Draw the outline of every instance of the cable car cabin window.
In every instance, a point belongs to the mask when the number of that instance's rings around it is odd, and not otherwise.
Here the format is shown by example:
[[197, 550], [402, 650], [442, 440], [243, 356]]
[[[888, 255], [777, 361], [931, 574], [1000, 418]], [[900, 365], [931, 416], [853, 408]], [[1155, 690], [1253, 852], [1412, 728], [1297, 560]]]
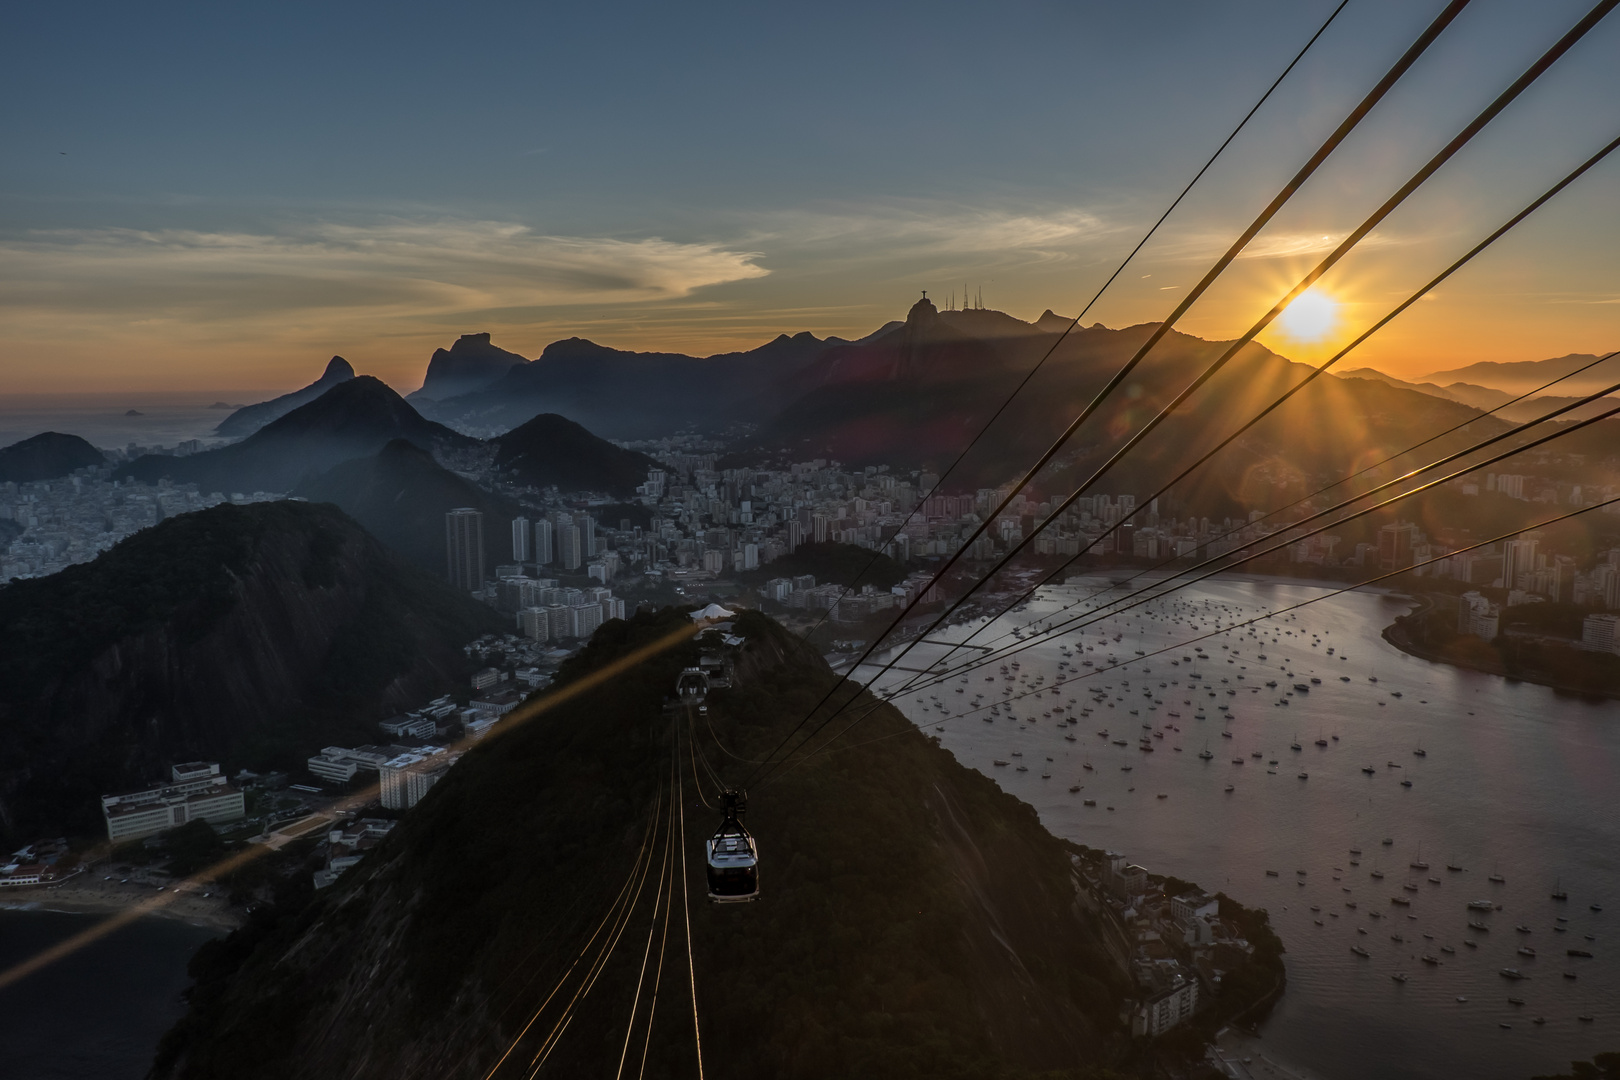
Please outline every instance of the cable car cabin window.
[[757, 873], [754, 869], [739, 869], [717, 870], [710, 867], [708, 874], [710, 893], [714, 898], [732, 900], [753, 899], [758, 894]]

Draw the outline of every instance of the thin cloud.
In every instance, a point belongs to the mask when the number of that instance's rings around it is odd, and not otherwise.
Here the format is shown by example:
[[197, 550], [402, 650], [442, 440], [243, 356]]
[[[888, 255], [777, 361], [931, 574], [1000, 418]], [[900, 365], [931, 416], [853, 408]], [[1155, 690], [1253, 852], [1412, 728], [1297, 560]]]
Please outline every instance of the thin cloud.
[[834, 250], [840, 259], [944, 257], [974, 256], [1025, 261], [1032, 257], [1068, 257], [1088, 243], [1114, 230], [1099, 214], [1079, 208], [1055, 208], [1028, 212], [975, 209], [947, 203], [920, 202], [812, 211], [788, 211], [763, 215], [751, 222], [750, 243], [767, 244], [812, 255], [818, 250]]
[[371, 225], [313, 223], [275, 234], [114, 229], [38, 232], [0, 244], [0, 307], [15, 316], [26, 312], [142, 316], [148, 319], [231, 320], [260, 316], [329, 318], [345, 311], [385, 317], [447, 315], [504, 308], [675, 301], [705, 287], [762, 277], [770, 272], [756, 262], [761, 254], [713, 244], [544, 235], [522, 225], [501, 222], [394, 221]]
[[[1339, 245], [1348, 233], [1279, 232], [1262, 234], [1250, 242], [1238, 255], [1239, 260], [1285, 259], [1306, 256], [1324, 255]], [[1210, 233], [1200, 233], [1166, 241], [1156, 253], [1157, 257], [1175, 261], [1205, 261], [1214, 259], [1225, 251], [1232, 242], [1233, 236]], [[1358, 251], [1411, 245], [1428, 241], [1428, 237], [1400, 236], [1374, 231], [1362, 239], [1357, 245]]]

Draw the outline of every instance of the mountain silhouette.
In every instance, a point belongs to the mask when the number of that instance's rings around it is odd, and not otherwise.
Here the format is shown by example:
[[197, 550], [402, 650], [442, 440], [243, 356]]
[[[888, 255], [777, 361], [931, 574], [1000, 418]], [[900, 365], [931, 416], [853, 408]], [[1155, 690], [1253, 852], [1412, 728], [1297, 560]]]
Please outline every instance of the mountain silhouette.
[[1404, 381], [1371, 368], [1360, 368], [1334, 372], [1340, 379], [1367, 379], [1381, 382], [1387, 385], [1460, 402], [1482, 410], [1489, 410], [1500, 406], [1511, 399], [1514, 395], [1490, 387], [1458, 382], [1443, 386], [1433, 382], [1415, 383]]
[[483, 489], [439, 465], [429, 452], [401, 437], [390, 441], [374, 455], [342, 462], [324, 472], [306, 477], [292, 493], [311, 501], [334, 503], [379, 539], [430, 573], [445, 574], [446, 566], [444, 515], [452, 509], [470, 507], [484, 512], [485, 566], [491, 567], [512, 561], [509, 522], [525, 512], [516, 502]]
[[[1113, 329], [1098, 324], [1063, 333], [1070, 321], [1046, 312], [1035, 325], [989, 310], [941, 311], [919, 302], [900, 329], [829, 349], [792, 376], [795, 396], [753, 435], [737, 442], [723, 464], [738, 465], [766, 456], [782, 462], [824, 457], [854, 466], [887, 465], [897, 470], [941, 470], [955, 459], [1044, 356], [1051, 356], [950, 477], [953, 492], [998, 485], [1018, 475], [1045, 451], [1157, 327], [1152, 323]], [[1343, 475], [1362, 454], [1403, 450], [1415, 431], [1447, 428], [1480, 413], [1463, 402], [1370, 380], [1329, 376], [1318, 379], [1179, 487], [1168, 510], [1214, 515], [1274, 504], [1288, 489], [1302, 496], [1304, 477]], [[1312, 370], [1251, 342], [1109, 473], [1098, 493], [1149, 492], [1235, 430], [1245, 419], [1305, 379]], [[1198, 376], [1230, 344], [1170, 331], [1034, 483], [1037, 491], [1068, 493]], [[1441, 454], [1501, 429], [1503, 421], [1487, 417], [1472, 430], [1441, 439], [1434, 451]], [[1265, 475], [1291, 476], [1283, 488], [1259, 481]]]
[[[1562, 357], [1538, 361], [1512, 362], [1480, 362], [1460, 368], [1432, 373], [1421, 377], [1421, 381], [1442, 384], [1465, 382], [1488, 387], [1515, 395], [1531, 390], [1596, 360], [1598, 354], [1569, 354]], [[1558, 384], [1550, 389], [1550, 393], [1577, 397], [1592, 393], [1620, 381], [1620, 357], [1615, 357], [1574, 378]]]
[[463, 420], [514, 427], [541, 413], [557, 413], [572, 417], [593, 431], [612, 438], [636, 438], [662, 435], [693, 426], [712, 430], [740, 420], [756, 423], [786, 404], [792, 394], [791, 376], [841, 339], [819, 339], [806, 331], [793, 336], [784, 334], [752, 350], [699, 357], [667, 352], [634, 352], [618, 350], [576, 337], [551, 343], [534, 362], [508, 367], [500, 377], [481, 389], [421, 406], [427, 415], [446, 421]]
[[422, 448], [473, 446], [478, 441], [426, 419], [383, 382], [371, 376], [360, 376], [338, 383], [317, 398], [274, 421], [239, 443], [186, 457], [144, 456], [120, 468], [115, 475], [150, 483], [164, 477], [179, 482], [195, 482], [204, 492], [290, 492], [307, 473], [325, 471], [341, 461], [374, 454], [392, 439], [404, 439]]
[[0, 449], [0, 482], [27, 482], [51, 479], [67, 475], [80, 468], [107, 464], [102, 452], [81, 437], [55, 432], [45, 432]]
[[494, 440], [497, 468], [511, 471], [520, 482], [540, 487], [555, 486], [565, 491], [600, 491], [627, 499], [646, 478], [649, 469], [658, 467], [658, 462], [645, 454], [624, 449], [595, 435], [581, 425], [562, 416], [548, 413], [537, 416]]
[[233, 412], [216, 427], [215, 434], [228, 437], [239, 437], [249, 435], [296, 408], [317, 398], [334, 385], [354, 378], [355, 374], [351, 365], [342, 356], [333, 356], [319, 380], [301, 389], [264, 402], [245, 406]]
[[527, 365], [526, 357], [493, 346], [489, 332], [462, 335], [449, 350], [441, 349], [435, 351], [430, 359], [422, 388], [411, 395], [412, 399], [442, 400], [477, 391], [497, 381], [514, 365]]

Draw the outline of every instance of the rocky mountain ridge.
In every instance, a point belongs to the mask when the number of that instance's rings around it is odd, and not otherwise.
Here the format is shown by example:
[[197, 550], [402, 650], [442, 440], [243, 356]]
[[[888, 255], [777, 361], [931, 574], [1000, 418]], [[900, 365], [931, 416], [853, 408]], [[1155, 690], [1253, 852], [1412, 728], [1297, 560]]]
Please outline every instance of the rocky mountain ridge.
[[243, 437], [249, 435], [298, 407], [319, 397], [332, 387], [355, 377], [354, 368], [342, 356], [333, 356], [318, 380], [301, 389], [264, 402], [248, 405], [235, 410], [216, 427], [215, 434], [226, 437]]
[[315, 399], [297, 407], [240, 442], [185, 457], [145, 455], [121, 467], [114, 476], [152, 483], [161, 478], [196, 483], [202, 491], [241, 492], [283, 492], [292, 490], [305, 476], [326, 470], [342, 461], [372, 455], [393, 439], [403, 439], [425, 449], [472, 447], [478, 441], [424, 418], [393, 390], [373, 376], [359, 376], [337, 383]]

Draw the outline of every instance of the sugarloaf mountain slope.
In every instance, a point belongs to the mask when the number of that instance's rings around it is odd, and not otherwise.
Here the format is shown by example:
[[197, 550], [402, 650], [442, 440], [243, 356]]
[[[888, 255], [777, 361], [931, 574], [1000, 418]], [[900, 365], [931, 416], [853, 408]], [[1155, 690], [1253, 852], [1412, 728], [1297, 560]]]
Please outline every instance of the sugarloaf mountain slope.
[[[525, 1075], [543, 1051], [547, 1076], [611, 1075], [623, 1052], [644, 1076], [696, 1076], [695, 1011], [706, 1077], [1101, 1077], [1124, 1050], [1118, 1018], [1126, 985], [1102, 945], [1103, 931], [1077, 904], [1069, 854], [1026, 806], [960, 764], [886, 705], [877, 708], [843, 750], [807, 758], [751, 793], [747, 823], [760, 840], [762, 897], [752, 904], [706, 904], [702, 843], [718, 823], [714, 777], [735, 784], [834, 683], [821, 657], [765, 617], [747, 612], [736, 619], [733, 685], [710, 695], [705, 713], [669, 702], [678, 673], [699, 658], [682, 612], [666, 609], [607, 624], [558, 674], [555, 707], [523, 706], [466, 755], [362, 864], [298, 909], [273, 913], [198, 957], [191, 1012], [163, 1043], [157, 1077], [471, 1077]], [[674, 634], [678, 642], [621, 671], [614, 662]], [[649, 936], [657, 896], [672, 914], [667, 937]], [[595, 969], [605, 919], [619, 944]], [[628, 921], [609, 919], [620, 896], [635, 898]]]

